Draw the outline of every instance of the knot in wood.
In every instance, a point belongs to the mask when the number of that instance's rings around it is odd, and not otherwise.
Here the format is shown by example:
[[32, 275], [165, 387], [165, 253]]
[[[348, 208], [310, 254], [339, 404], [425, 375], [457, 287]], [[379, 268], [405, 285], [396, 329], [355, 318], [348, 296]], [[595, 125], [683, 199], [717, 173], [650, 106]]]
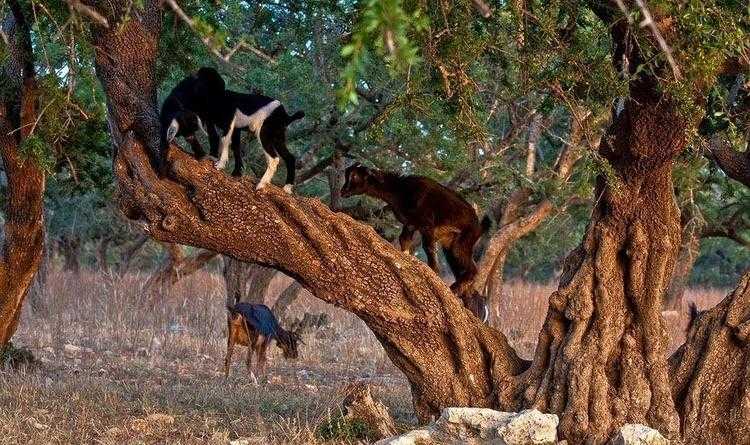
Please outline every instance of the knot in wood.
[[172, 231], [175, 229], [176, 223], [176, 219], [175, 217], [171, 215], [167, 215], [162, 219], [161, 224], [162, 228], [167, 231]]

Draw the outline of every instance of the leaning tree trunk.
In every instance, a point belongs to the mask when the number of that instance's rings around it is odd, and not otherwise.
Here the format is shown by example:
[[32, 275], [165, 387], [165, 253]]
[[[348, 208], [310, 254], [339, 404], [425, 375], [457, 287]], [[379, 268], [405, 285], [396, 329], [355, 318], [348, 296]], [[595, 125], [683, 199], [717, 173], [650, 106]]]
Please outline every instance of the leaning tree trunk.
[[5, 213], [5, 234], [0, 261], [0, 348], [7, 344], [16, 329], [24, 300], [42, 259], [44, 239], [43, 197], [45, 185], [44, 174], [34, 159], [23, 157], [19, 150], [21, 142], [28, 136], [37, 115], [37, 93], [29, 28], [18, 1], [9, 1], [10, 12], [1, 25], [4, 35], [8, 36], [6, 62], [0, 73], [8, 88], [6, 97], [0, 98], [0, 153], [8, 183]]
[[673, 195], [672, 180], [673, 159], [685, 148], [686, 124], [667, 97], [641, 95], [628, 101], [624, 110], [615, 119], [599, 150], [612, 166], [612, 177], [601, 176], [596, 188], [594, 213], [582, 244], [567, 258], [559, 289], [551, 295], [549, 311], [539, 338], [533, 364], [522, 380], [523, 405], [561, 414], [560, 431], [562, 436], [575, 443], [587, 441], [602, 443], [623, 423], [646, 423], [672, 438], [678, 434], [678, 419], [671, 397], [666, 356], [667, 337], [660, 313], [663, 295], [671, 275], [680, 241], [679, 212]]
[[[446, 406], [496, 406], [509, 402], [506, 382], [528, 365], [513, 352], [503, 335], [478, 321], [424, 263], [395, 249], [370, 228], [341, 213], [334, 213], [317, 199], [291, 197], [273, 185], [258, 193], [249, 178], [237, 180], [215, 170], [209, 162], [198, 162], [176, 148], [169, 155], [171, 180], [158, 180], [146, 153], [158, 146], [158, 122], [156, 112], [154, 70], [161, 17], [157, 0], [146, 1], [144, 7], [120, 27], [93, 32], [98, 74], [108, 99], [113, 138], [117, 148], [115, 163], [120, 208], [127, 216], [144, 221], [150, 234], [160, 241], [195, 245], [226, 254], [238, 260], [258, 263], [283, 271], [321, 299], [355, 313], [370, 327], [391, 359], [410, 380], [416, 411], [424, 420]], [[101, 2], [100, 9], [110, 15], [110, 3]], [[109, 22], [117, 23], [117, 15]]]
[[205, 250], [196, 253], [186, 257], [181, 246], [173, 243], [165, 243], [165, 249], [167, 252], [167, 256], [160, 267], [152, 274], [144, 285], [143, 292], [147, 294], [162, 295], [167, 292], [178, 282], [182, 279], [195, 273], [204, 267], [217, 256], [216, 252]]
[[670, 359], [673, 397], [681, 415], [681, 426], [684, 442], [688, 444], [750, 444], [750, 272], [746, 272], [735, 291], [715, 307], [702, 313], [692, 322], [685, 344], [676, 351]]

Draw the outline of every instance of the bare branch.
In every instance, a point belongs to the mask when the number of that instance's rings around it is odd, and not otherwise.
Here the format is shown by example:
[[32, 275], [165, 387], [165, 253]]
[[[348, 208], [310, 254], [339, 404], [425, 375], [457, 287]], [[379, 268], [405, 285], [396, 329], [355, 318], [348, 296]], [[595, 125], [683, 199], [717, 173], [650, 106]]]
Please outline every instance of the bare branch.
[[223, 62], [237, 69], [244, 70], [235, 64], [231, 63], [230, 59], [238, 50], [243, 49], [248, 51], [267, 62], [271, 64], [276, 64], [277, 60], [267, 53], [241, 40], [225, 54], [222, 53], [222, 49], [214, 44], [209, 37], [203, 35], [197, 30], [195, 22], [191, 17], [187, 15], [183, 9], [177, 4], [176, 0], [162, 0], [162, 4], [168, 5], [179, 19], [188, 25], [188, 26], [199, 38], [212, 54], [218, 58]]
[[70, 10], [86, 16], [94, 22], [105, 28], [109, 28], [109, 24], [108, 20], [97, 11], [93, 8], [80, 2], [79, 0], [66, 0]]

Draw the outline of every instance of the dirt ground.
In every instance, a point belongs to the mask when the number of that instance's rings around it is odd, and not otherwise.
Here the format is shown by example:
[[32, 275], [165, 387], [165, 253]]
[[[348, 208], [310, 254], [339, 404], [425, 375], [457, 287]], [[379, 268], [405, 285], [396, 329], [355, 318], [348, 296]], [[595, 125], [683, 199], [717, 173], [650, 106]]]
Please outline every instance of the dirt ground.
[[[390, 362], [366, 326], [354, 316], [305, 294], [295, 305], [290, 318], [300, 317], [304, 312], [330, 314], [331, 327], [306, 335], [297, 361], [284, 361], [275, 345], [269, 357], [269, 371], [256, 386], [249, 378], [244, 366], [244, 347], [235, 352], [231, 378], [223, 377], [226, 320], [222, 281], [217, 274], [202, 272], [182, 280], [166, 297], [144, 296], [140, 291], [147, 277], [140, 275], [117, 276], [85, 272], [79, 277], [58, 271], [49, 276], [46, 315], [35, 314], [27, 306], [14, 342], [31, 350], [39, 363], [23, 369], [0, 368], [0, 443], [134, 443], [206, 443], [227, 444], [230, 440], [247, 439], [246, 443], [358, 443], [362, 432], [339, 423], [344, 388], [349, 382], [364, 381], [371, 385], [374, 395], [385, 403], [403, 430], [416, 426], [407, 381]], [[505, 321], [501, 327], [521, 355], [530, 359], [546, 310], [548, 297], [555, 286], [517, 282], [508, 284], [500, 311]], [[686, 299], [696, 301], [700, 308], [710, 307], [725, 295], [723, 290], [691, 289]], [[686, 316], [668, 313], [666, 319], [673, 338], [671, 350], [682, 342]], [[284, 278], [273, 281], [266, 298], [269, 306], [285, 285]]]

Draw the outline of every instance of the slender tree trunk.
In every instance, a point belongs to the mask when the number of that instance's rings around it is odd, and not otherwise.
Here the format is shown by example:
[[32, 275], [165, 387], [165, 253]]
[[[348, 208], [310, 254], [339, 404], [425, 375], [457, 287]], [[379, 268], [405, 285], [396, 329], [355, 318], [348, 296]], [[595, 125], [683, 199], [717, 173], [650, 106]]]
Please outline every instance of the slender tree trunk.
[[682, 311], [683, 307], [683, 297], [688, 285], [691, 273], [700, 252], [701, 232], [700, 224], [696, 221], [686, 221], [682, 230], [682, 238], [674, 270], [665, 295], [664, 308], [666, 310]]
[[182, 279], [200, 270], [204, 267], [217, 256], [216, 252], [205, 250], [188, 257], [185, 256], [181, 246], [173, 243], [165, 243], [165, 248], [167, 252], [167, 256], [162, 265], [149, 279], [144, 286], [143, 293], [152, 293], [163, 294], [169, 290], [178, 282]]
[[272, 310], [278, 319], [285, 319], [289, 307], [298, 299], [302, 292], [303, 288], [297, 281], [293, 281], [278, 297], [273, 306]]
[[276, 274], [276, 270], [255, 264], [246, 263], [224, 255], [223, 277], [225, 281], [227, 305], [233, 305], [237, 302], [245, 302], [263, 304], [265, 300], [265, 295], [272, 279]]
[[42, 258], [37, 273], [28, 293], [28, 301], [32, 310], [35, 315], [44, 316], [48, 315], [47, 284], [47, 280], [49, 271], [50, 251], [48, 243], [48, 239], [45, 232], [44, 244]]
[[44, 174], [34, 159], [24, 158], [19, 151], [20, 143], [28, 136], [37, 115], [37, 93], [29, 28], [21, 8], [17, 1], [9, 0], [10, 12], [2, 21], [2, 30], [8, 38], [6, 61], [0, 73], [9, 89], [4, 102], [0, 102], [0, 153], [8, 183], [5, 212], [4, 239], [0, 261], [0, 348], [6, 345], [16, 330], [24, 299], [37, 271], [43, 257], [44, 231], [43, 198], [45, 186]]
[[70, 272], [77, 276], [80, 275], [80, 239], [74, 235], [65, 235], [60, 242], [59, 250], [62, 254], [63, 258], [64, 269], [66, 272]]
[[131, 245], [125, 251], [121, 256], [120, 262], [118, 266], [118, 274], [122, 275], [126, 273], [129, 269], [133, 259], [135, 256], [143, 247], [149, 239], [149, 237], [145, 235], [141, 235], [135, 239]]

